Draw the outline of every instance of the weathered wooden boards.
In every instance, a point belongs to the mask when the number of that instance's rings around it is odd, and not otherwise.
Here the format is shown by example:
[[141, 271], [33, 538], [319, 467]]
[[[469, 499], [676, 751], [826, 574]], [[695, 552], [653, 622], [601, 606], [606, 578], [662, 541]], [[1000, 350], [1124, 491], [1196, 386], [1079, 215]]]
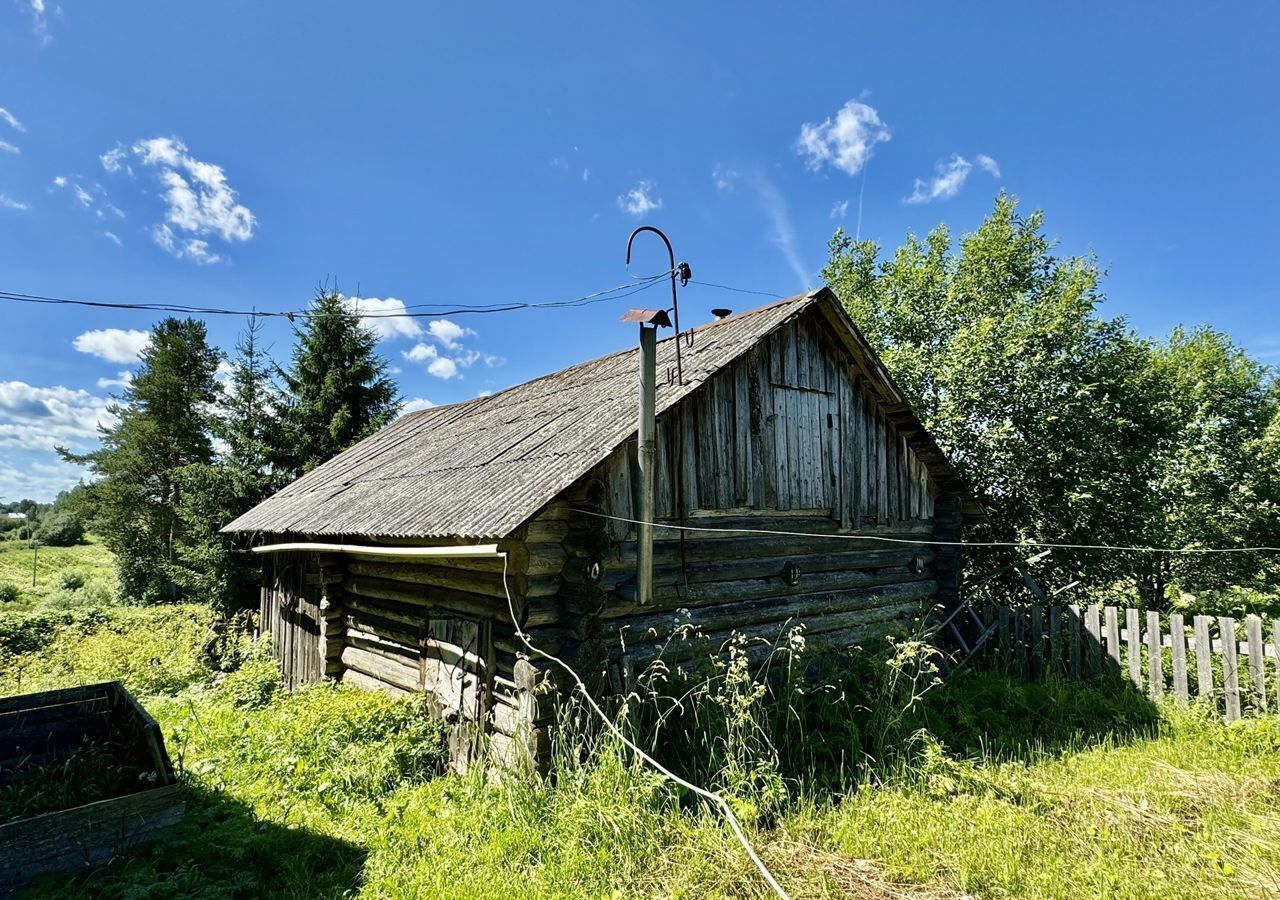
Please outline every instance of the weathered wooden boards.
[[[1227, 721], [1239, 719], [1246, 711], [1269, 712], [1280, 710], [1280, 619], [1267, 623], [1255, 615], [1246, 616], [1242, 623], [1231, 617], [1194, 616], [1190, 627], [1182, 614], [1163, 615], [1151, 610], [1144, 615], [1132, 608], [1033, 605], [1028, 607], [996, 607], [986, 612], [997, 626], [992, 645], [994, 652], [1016, 667], [1055, 673], [1068, 678], [1122, 677], [1155, 700], [1168, 693], [1181, 703], [1196, 697], [1219, 704]], [[1035, 637], [1038, 625], [1025, 632], [1022, 623], [1042, 621], [1047, 616], [1049, 641]], [[1106, 666], [1096, 665], [1105, 656]]]
[[13, 891], [41, 875], [102, 865], [157, 831], [181, 820], [186, 809], [157, 724], [119, 683], [114, 682], [0, 699], [0, 790], [8, 783], [43, 774], [32, 766], [55, 766], [87, 740], [110, 739], [120, 754], [121, 766], [135, 766], [148, 780], [133, 782], [145, 790], [0, 824], [0, 895]]

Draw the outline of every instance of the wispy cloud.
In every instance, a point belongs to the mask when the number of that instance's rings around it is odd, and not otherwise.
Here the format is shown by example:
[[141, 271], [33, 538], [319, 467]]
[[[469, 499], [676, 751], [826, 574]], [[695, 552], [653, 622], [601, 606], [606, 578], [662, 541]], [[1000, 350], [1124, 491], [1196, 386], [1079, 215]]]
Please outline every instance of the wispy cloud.
[[0, 444], [35, 450], [53, 451], [59, 445], [83, 445], [97, 437], [99, 424], [108, 424], [111, 418], [107, 410], [108, 400], [85, 391], [59, 386], [45, 387], [35, 386], [19, 381], [0, 382]]
[[739, 174], [735, 169], [721, 165], [717, 165], [712, 171], [711, 175], [713, 183], [718, 190], [724, 192], [731, 192], [736, 188], [739, 178]]
[[20, 133], [25, 133], [26, 129], [23, 125], [13, 114], [3, 107], [0, 107], [0, 121], [4, 122], [10, 127]]
[[150, 332], [128, 329], [108, 328], [84, 332], [73, 340], [73, 345], [76, 350], [115, 363], [137, 363], [150, 343]]
[[7, 152], [13, 154], [21, 154], [20, 148], [4, 140], [0, 140], [0, 151]]
[[18, 211], [26, 211], [30, 209], [30, 204], [12, 198], [5, 194], [0, 193], [0, 208]]
[[768, 238], [780, 251], [787, 264], [792, 270], [800, 284], [807, 290], [812, 286], [811, 276], [799, 259], [797, 238], [784, 198], [774, 185], [765, 177], [757, 175], [752, 181], [762, 208], [767, 216], [770, 226]]
[[109, 195], [101, 185], [94, 183], [87, 185], [77, 176], [59, 176], [52, 178], [52, 187], [59, 190], [69, 190], [72, 197], [80, 208], [90, 211], [100, 220], [106, 219], [108, 214], [120, 219], [126, 218], [125, 212], [111, 202]]
[[486, 353], [464, 346], [463, 339], [476, 336], [476, 332], [447, 319], [436, 319], [429, 323], [426, 334], [428, 340], [419, 342], [409, 350], [402, 352], [402, 356], [410, 362], [424, 364], [428, 374], [443, 380], [462, 377], [460, 370], [469, 368], [480, 362], [489, 367], [501, 366], [506, 362], [502, 357]]
[[379, 340], [387, 340], [399, 337], [415, 338], [422, 334], [422, 328], [415, 319], [404, 316], [407, 311], [404, 302], [398, 298], [342, 297], [343, 301], [347, 308], [362, 317], [362, 324], [374, 332]]
[[[939, 200], [946, 200], [955, 197], [963, 187], [973, 169], [973, 164], [958, 154], [953, 154], [949, 161], [937, 164], [935, 175], [929, 179], [915, 179], [913, 193], [903, 201], [910, 204], [921, 204]], [[976, 158], [980, 168], [998, 178], [1000, 170], [995, 160], [985, 155], [980, 155]]]
[[156, 137], [135, 142], [126, 154], [121, 144], [98, 157], [108, 173], [133, 172], [126, 161], [131, 155], [140, 165], [156, 169], [166, 205], [163, 222], [155, 224], [151, 229], [152, 239], [160, 247], [174, 256], [203, 264], [218, 263], [224, 256], [210, 248], [208, 238], [216, 238], [228, 244], [251, 240], [257, 222], [250, 209], [238, 201], [238, 193], [231, 187], [221, 166], [195, 158], [181, 140], [171, 137]]
[[852, 176], [857, 174], [868, 162], [877, 144], [890, 140], [891, 132], [874, 107], [855, 99], [847, 102], [834, 116], [817, 123], [802, 124], [800, 135], [795, 146], [796, 152], [804, 158], [808, 167], [817, 172], [828, 165]]
[[830, 213], [829, 218], [835, 220], [843, 220], [847, 214], [849, 203], [848, 199], [834, 203]]
[[32, 20], [32, 31], [35, 36], [40, 39], [42, 45], [46, 46], [52, 43], [53, 38], [49, 32], [45, 0], [26, 0], [25, 5]]
[[653, 194], [656, 187], [654, 183], [646, 180], [640, 182], [633, 188], [617, 198], [617, 203], [620, 209], [629, 214], [636, 217], [643, 216], [662, 208], [663, 200]]
[[103, 231], [102, 235], [119, 247], [123, 246], [122, 240], [114, 233], [110, 231]]
[[98, 388], [106, 390], [117, 388], [124, 389], [131, 385], [133, 381], [133, 372], [129, 370], [125, 370], [117, 373], [117, 378], [111, 378], [101, 377], [97, 379], [97, 384]]

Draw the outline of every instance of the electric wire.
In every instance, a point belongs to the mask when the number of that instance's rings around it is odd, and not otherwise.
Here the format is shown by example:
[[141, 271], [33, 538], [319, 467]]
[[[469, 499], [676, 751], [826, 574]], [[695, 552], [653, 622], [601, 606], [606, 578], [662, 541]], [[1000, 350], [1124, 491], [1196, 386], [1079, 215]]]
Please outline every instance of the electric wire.
[[787, 295], [766, 291], [755, 290], [742, 288], [695, 279], [691, 279], [690, 283], [713, 288], [737, 293], [769, 297], [776, 299], [787, 299]]
[[682, 525], [643, 521], [575, 507], [575, 511], [587, 515], [637, 525], [646, 524], [656, 528], [684, 531], [736, 534], [755, 534], [840, 540], [863, 540], [908, 545], [995, 548], [1010, 548], [1022, 550], [1047, 549], [1160, 553], [1173, 555], [1188, 554], [1280, 553], [1280, 547], [1268, 546], [1214, 548], [1187, 547], [1179, 548], [1164, 547], [1061, 543], [1034, 541], [954, 541], [902, 538], [862, 533], [819, 533], [766, 529]]
[[503, 585], [511, 618], [517, 635], [521, 642], [530, 652], [555, 664], [564, 670], [575, 683], [576, 689], [614, 737], [665, 778], [715, 805], [721, 811], [744, 850], [767, 884], [781, 900], [790, 900], [789, 896], [754, 849], [727, 800], [720, 795], [699, 786], [674, 773], [628, 738], [615, 724], [592, 696], [576, 671], [561, 659], [542, 650], [532, 643], [519, 623], [507, 579], [508, 553], [500, 552], [503, 562]]

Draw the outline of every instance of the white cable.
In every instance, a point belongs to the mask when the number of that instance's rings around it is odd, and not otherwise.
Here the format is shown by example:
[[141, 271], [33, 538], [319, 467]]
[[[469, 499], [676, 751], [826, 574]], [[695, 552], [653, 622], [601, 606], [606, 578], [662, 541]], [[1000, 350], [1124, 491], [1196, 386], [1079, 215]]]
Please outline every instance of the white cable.
[[1045, 548], [1060, 549], [1124, 551], [1176, 554], [1222, 554], [1262, 552], [1267, 553], [1280, 552], [1280, 547], [1269, 546], [1218, 548], [1169, 548], [1142, 546], [1093, 545], [1030, 541], [1014, 542], [976, 542], [897, 538], [871, 534], [849, 533], [834, 534], [762, 529], [681, 525], [653, 522], [646, 523], [639, 520], [602, 513], [575, 507], [575, 511], [583, 514], [637, 525], [647, 524], [653, 527], [685, 531], [743, 534], [758, 534], [842, 540], [866, 540], [900, 544], [935, 546], [980, 547], [1001, 547], [1023, 549]]
[[590, 694], [581, 678], [566, 662], [534, 646], [518, 623], [507, 579], [508, 553], [500, 552], [503, 562], [503, 584], [509, 611], [517, 636], [529, 651], [558, 665], [572, 678], [583, 697], [608, 729], [620, 742], [667, 779], [709, 801], [719, 808], [729, 823], [737, 839], [768, 885], [781, 900], [791, 900], [788, 895], [753, 848], [728, 802], [720, 795], [700, 787], [674, 773], [648, 754], [623, 734]]

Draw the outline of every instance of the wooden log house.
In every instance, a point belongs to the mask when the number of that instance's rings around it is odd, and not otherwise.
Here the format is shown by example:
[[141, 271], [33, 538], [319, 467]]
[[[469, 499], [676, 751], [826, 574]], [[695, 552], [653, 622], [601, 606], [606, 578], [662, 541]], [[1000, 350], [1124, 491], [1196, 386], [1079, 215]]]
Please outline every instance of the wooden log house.
[[[545, 753], [552, 707], [540, 685], [551, 677], [551, 663], [523, 652], [508, 606], [536, 645], [571, 662], [595, 684], [621, 689], [654, 657], [679, 655], [667, 639], [679, 623], [698, 628], [714, 645], [735, 632], [773, 640], [791, 623], [802, 623], [809, 647], [847, 648], [900, 628], [933, 605], [957, 601], [958, 549], [881, 540], [957, 540], [967, 496], [948, 462], [831, 291], [824, 289], [704, 325], [682, 337], [683, 384], [676, 378], [675, 337], [658, 343], [656, 521], [654, 532], [654, 598], [643, 608], [636, 601], [636, 461], [638, 349], [615, 353], [485, 397], [411, 413], [317, 468], [225, 527], [250, 534], [259, 548], [301, 545], [297, 550], [265, 553], [260, 627], [271, 635], [290, 684], [329, 678], [398, 695], [420, 693], [453, 728], [453, 759], [463, 766], [483, 748], [503, 760]], [[416, 550], [496, 545], [498, 556], [412, 556]]]

